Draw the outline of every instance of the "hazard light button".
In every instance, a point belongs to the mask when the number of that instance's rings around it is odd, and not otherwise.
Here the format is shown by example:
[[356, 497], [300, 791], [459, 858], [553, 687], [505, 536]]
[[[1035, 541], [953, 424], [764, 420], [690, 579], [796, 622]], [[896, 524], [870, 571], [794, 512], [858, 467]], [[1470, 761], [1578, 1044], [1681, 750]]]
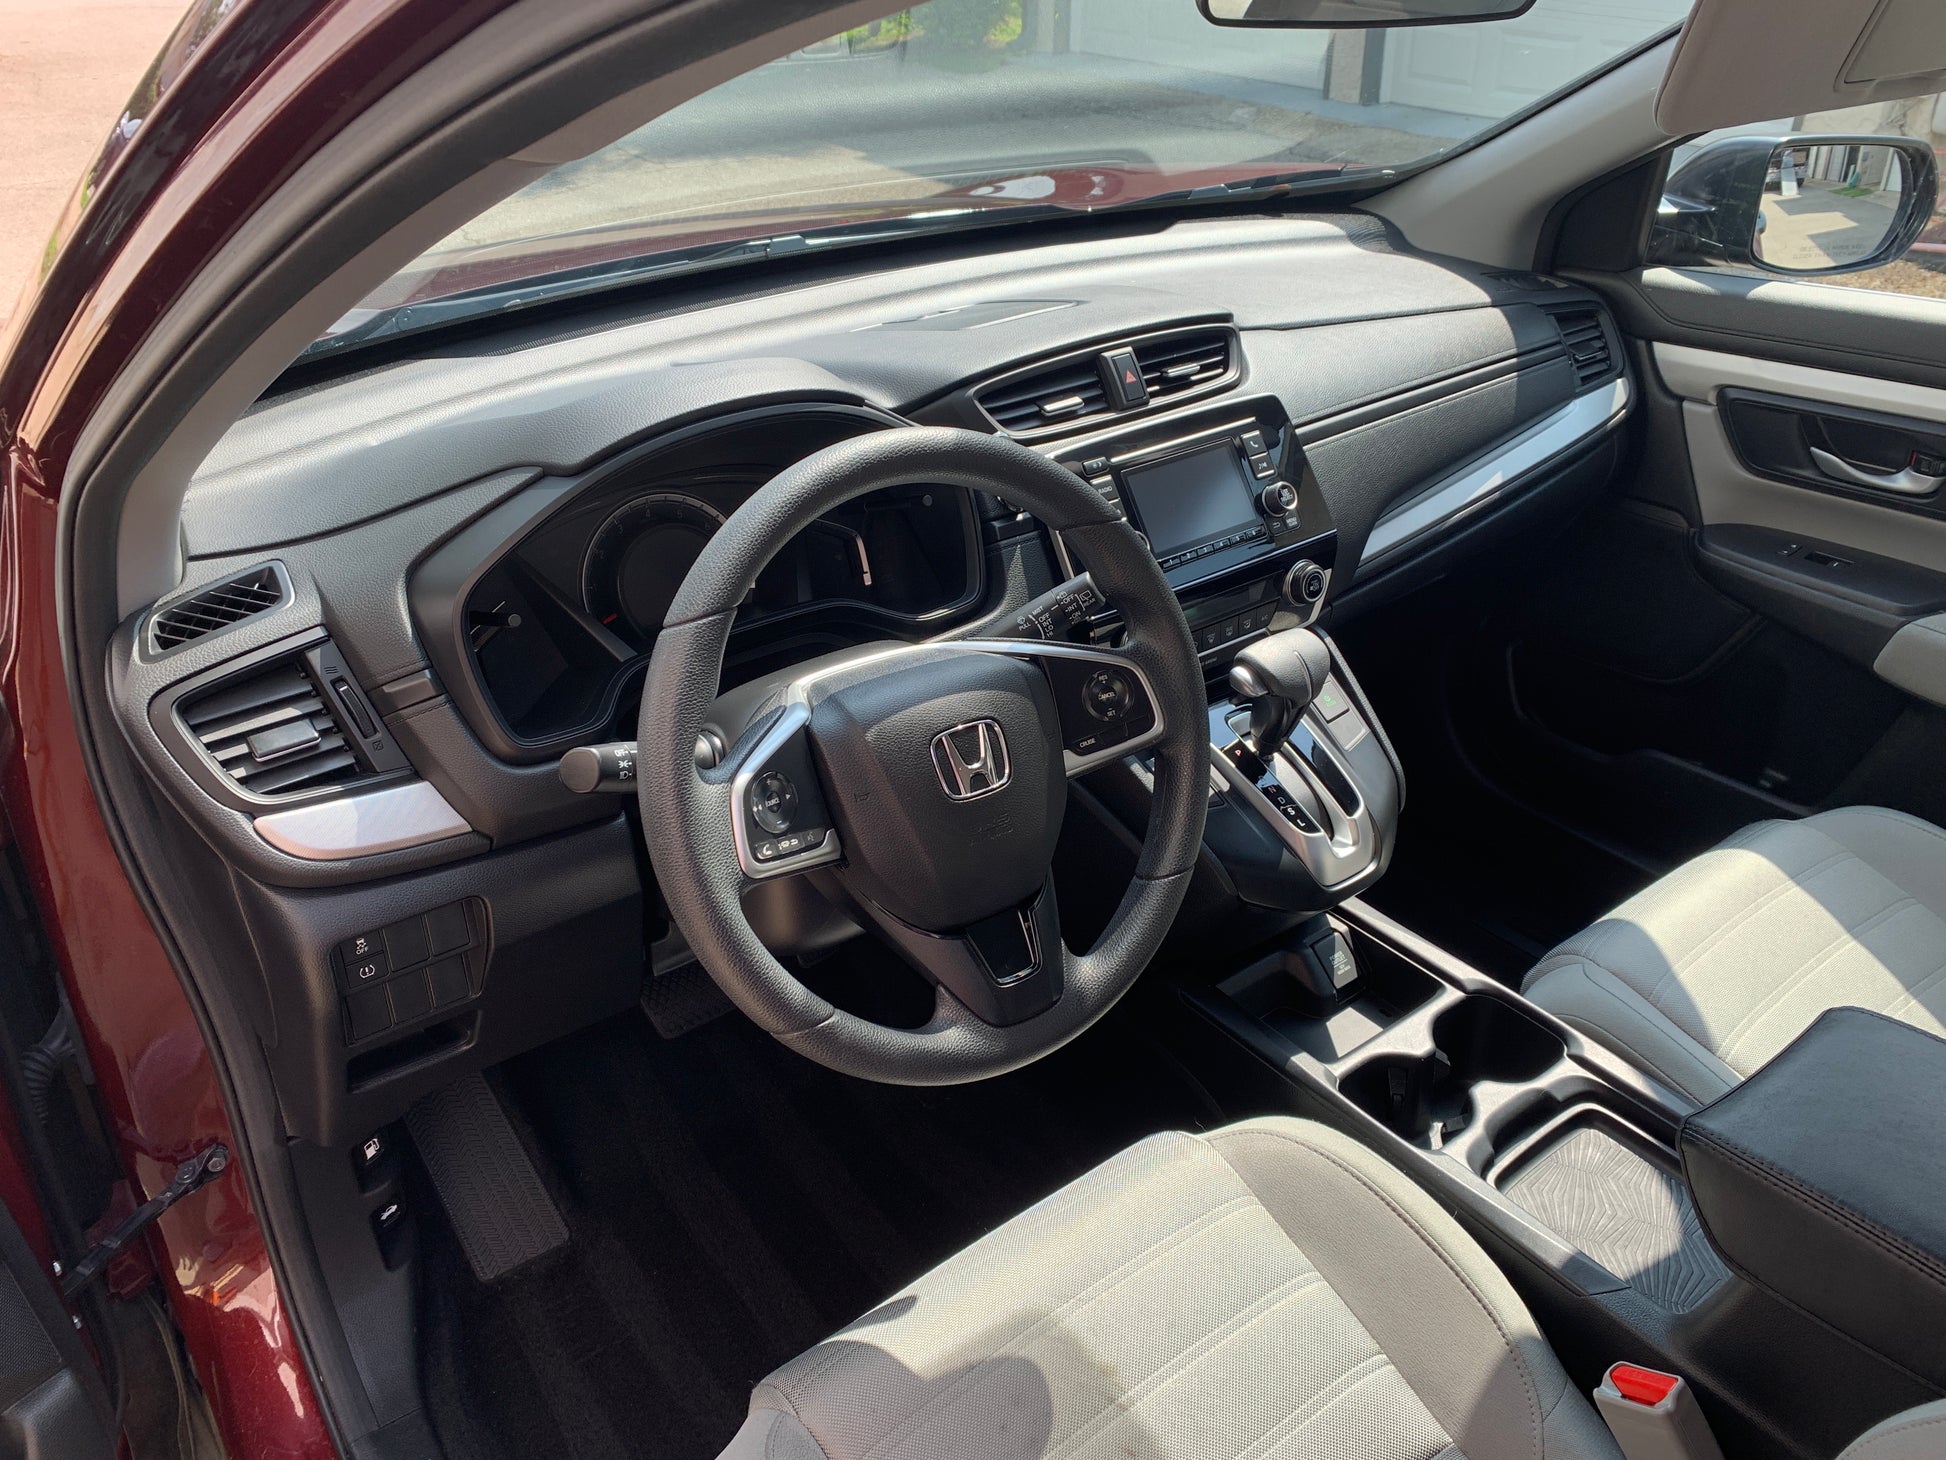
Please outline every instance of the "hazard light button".
[[1102, 371], [1111, 399], [1119, 410], [1147, 404], [1148, 392], [1139, 363], [1132, 349], [1120, 349], [1105, 353], [1102, 357]]

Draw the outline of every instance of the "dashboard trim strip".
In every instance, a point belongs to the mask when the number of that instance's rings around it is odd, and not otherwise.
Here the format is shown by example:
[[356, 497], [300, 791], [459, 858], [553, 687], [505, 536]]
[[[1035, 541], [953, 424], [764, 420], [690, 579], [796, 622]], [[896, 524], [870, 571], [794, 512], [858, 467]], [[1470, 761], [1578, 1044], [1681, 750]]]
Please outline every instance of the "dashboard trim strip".
[[1522, 477], [1589, 441], [1621, 420], [1633, 406], [1633, 390], [1626, 374], [1567, 403], [1494, 453], [1440, 482], [1381, 517], [1368, 538], [1360, 564], [1360, 570], [1407, 546], [1433, 529], [1504, 494]]
[[319, 801], [255, 817], [254, 827], [260, 837], [281, 852], [309, 861], [335, 861], [401, 850], [469, 833], [474, 829], [429, 782], [418, 780], [350, 796]]

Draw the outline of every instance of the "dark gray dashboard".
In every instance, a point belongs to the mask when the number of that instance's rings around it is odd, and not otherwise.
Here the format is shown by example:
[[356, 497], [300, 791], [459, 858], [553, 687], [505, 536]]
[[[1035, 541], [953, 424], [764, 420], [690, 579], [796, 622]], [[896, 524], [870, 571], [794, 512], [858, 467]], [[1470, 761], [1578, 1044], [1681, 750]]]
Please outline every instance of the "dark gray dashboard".
[[[615, 803], [564, 791], [553, 770], [561, 734], [517, 734], [467, 645], [474, 589], [511, 554], [546, 561], [550, 524], [603, 521], [618, 473], [732, 417], [852, 421], [846, 429], [882, 429], [902, 421], [991, 428], [981, 388], [1044, 362], [1152, 338], [1225, 338], [1228, 367], [1181, 398], [1033, 431], [1030, 442], [1066, 461], [1073, 443], [1220, 416], [1231, 401], [1276, 404], [1306, 496], [1336, 539], [1332, 601], [1373, 570], [1366, 549], [1378, 533], [1388, 574], [1437, 541], [1442, 524], [1476, 519], [1609, 441], [1630, 403], [1620, 341], [1594, 296], [1556, 281], [1416, 254], [1363, 215], [1212, 218], [1116, 226], [1100, 234], [988, 235], [980, 253], [932, 249], [717, 280], [565, 321], [530, 323], [273, 396], [254, 406], [203, 464], [185, 499], [183, 588], [122, 627], [109, 664], [127, 735], [178, 808], [245, 880], [266, 890], [304, 888], [303, 940], [275, 950], [307, 992], [278, 1013], [310, 1024], [336, 1006], [331, 941], [362, 931], [382, 888], [386, 910], [414, 906], [413, 882], [477, 896], [487, 980], [459, 1010], [419, 1016], [444, 1038], [388, 1065], [355, 1048], [323, 1076], [306, 1064], [315, 1125], [343, 1117], [324, 1089], [352, 1068], [367, 1112], [419, 1089], [418, 1068], [465, 1048], [479, 1061], [518, 1045], [518, 1029], [494, 1023], [495, 989], [524, 976], [501, 968], [492, 929], [504, 917], [539, 951], [545, 921], [496, 870], [527, 865], [508, 851], [565, 832], [577, 848], [615, 848]], [[1002, 503], [979, 497], [959, 507], [968, 572], [931, 597], [900, 584], [887, 614], [856, 593], [802, 648], [924, 635], [1002, 616], [1063, 576], [1051, 542]], [[259, 686], [232, 673], [309, 653], [309, 677], [280, 689], [345, 768], [293, 793], [260, 797], [234, 771], [255, 701], [212, 697]], [[160, 648], [157, 624], [273, 567], [282, 600], [178, 647]], [[547, 725], [562, 734], [627, 720], [631, 680], [619, 668], [586, 712]], [[632, 915], [604, 893], [587, 914], [658, 933], [652, 888]], [[603, 1008], [628, 980], [600, 972]], [[306, 1048], [342, 1046], [335, 1029]]]

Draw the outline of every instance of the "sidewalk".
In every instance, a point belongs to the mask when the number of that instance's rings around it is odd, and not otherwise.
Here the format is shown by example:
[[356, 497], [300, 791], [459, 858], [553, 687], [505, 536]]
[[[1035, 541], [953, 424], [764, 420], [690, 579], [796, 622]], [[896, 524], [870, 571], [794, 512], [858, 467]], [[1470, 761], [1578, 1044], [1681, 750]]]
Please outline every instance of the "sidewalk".
[[0, 324], [11, 314], [38, 261], [67, 198], [120, 115], [129, 95], [185, 8], [185, 0], [0, 0], [0, 227]]

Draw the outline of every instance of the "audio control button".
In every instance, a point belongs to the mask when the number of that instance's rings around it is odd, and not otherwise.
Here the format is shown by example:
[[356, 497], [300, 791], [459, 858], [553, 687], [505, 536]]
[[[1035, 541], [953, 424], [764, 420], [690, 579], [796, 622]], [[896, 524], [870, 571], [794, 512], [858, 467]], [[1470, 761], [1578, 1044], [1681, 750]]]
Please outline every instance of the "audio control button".
[[1298, 504], [1298, 494], [1296, 488], [1286, 481], [1279, 480], [1266, 484], [1260, 494], [1260, 501], [1264, 512], [1269, 516], [1278, 517], [1290, 512]]

